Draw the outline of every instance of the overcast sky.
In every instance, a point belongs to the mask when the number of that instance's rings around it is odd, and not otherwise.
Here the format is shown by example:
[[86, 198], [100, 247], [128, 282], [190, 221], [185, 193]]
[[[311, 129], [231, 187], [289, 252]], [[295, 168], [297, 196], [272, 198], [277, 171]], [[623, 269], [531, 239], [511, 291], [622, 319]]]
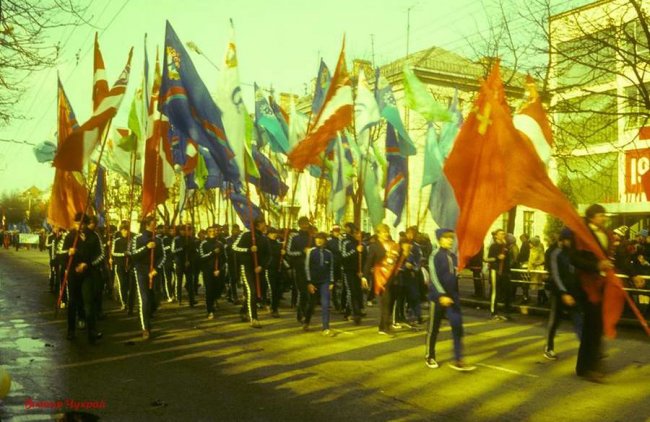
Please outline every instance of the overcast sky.
[[[126, 99], [114, 123], [125, 127], [128, 104], [142, 74], [144, 32], [148, 33], [148, 51], [151, 64], [154, 60], [156, 47], [162, 48], [164, 41], [165, 19], [169, 19], [181, 40], [195, 42], [212, 62], [220, 65], [229, 35], [228, 19], [233, 18], [235, 25], [240, 74], [247, 105], [252, 111], [252, 90], [245, 85], [255, 82], [266, 88], [273, 87], [276, 92], [288, 91], [303, 94], [307, 83], [315, 76], [320, 56], [333, 68], [340, 48], [342, 36], [346, 34], [348, 63], [354, 58], [373, 59], [372, 39], [374, 35], [374, 57], [376, 65], [383, 65], [406, 54], [407, 12], [410, 8], [410, 53], [435, 45], [462, 54], [471, 54], [469, 44], [478, 41], [487, 30], [490, 0], [327, 0], [323, 1], [283, 0], [90, 0], [84, 17], [93, 24], [51, 32], [49, 41], [61, 44], [61, 54], [57, 68], [34, 73], [29, 80], [29, 88], [22, 98], [17, 109], [28, 118], [0, 128], [0, 138], [38, 143], [48, 139], [55, 142], [56, 120], [56, 75], [58, 71], [80, 124], [90, 116], [93, 63], [92, 46], [95, 29], [99, 31], [99, 40], [110, 86], [123, 68], [130, 47], [135, 46], [131, 78]], [[0, 191], [23, 190], [33, 185], [45, 190], [52, 183], [53, 171], [49, 164], [36, 163], [31, 147], [0, 142]], [[217, 72], [204, 57], [191, 53], [199, 72], [209, 89], [214, 90]], [[552, 0], [556, 6], [563, 9], [588, 2], [583, 0]], [[512, 24], [520, 28], [526, 24], [513, 7]], [[525, 0], [512, 0], [523, 5]]]

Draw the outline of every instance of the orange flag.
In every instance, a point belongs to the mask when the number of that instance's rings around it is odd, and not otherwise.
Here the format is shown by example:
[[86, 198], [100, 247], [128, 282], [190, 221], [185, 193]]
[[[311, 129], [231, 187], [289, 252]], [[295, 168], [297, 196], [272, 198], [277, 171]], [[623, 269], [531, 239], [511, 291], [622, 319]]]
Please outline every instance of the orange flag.
[[323, 105], [311, 128], [304, 139], [290, 151], [287, 157], [290, 165], [295, 169], [303, 170], [308, 164], [321, 164], [320, 154], [327, 148], [328, 142], [336, 137], [336, 133], [351, 124], [353, 115], [353, 102], [351, 81], [347, 72], [345, 61], [345, 40], [344, 40], [334, 75], [331, 80]]
[[[488, 79], [483, 83], [473, 109], [461, 128], [451, 152], [445, 164], [444, 171], [455, 193], [460, 210], [456, 231], [459, 245], [459, 271], [480, 249], [487, 231], [498, 216], [519, 204], [544, 211], [560, 219], [573, 231], [578, 242], [583, 248], [591, 251], [600, 259], [607, 258], [583, 220], [562, 193], [552, 182], [548, 176], [544, 165], [530, 140], [521, 136], [513, 124], [497, 62], [494, 66]], [[611, 337], [615, 335], [615, 326], [622, 313], [625, 295], [621, 282], [611, 271], [602, 289], [592, 289], [587, 292], [592, 302], [603, 301], [603, 317], [605, 334]]]
[[[83, 176], [79, 173], [56, 169], [48, 208], [48, 221], [50, 225], [61, 227], [67, 230], [72, 227], [75, 213], [84, 210], [86, 202], [88, 199], [88, 193], [83, 181]], [[58, 84], [58, 106], [57, 108], [58, 140], [59, 149], [64, 141], [78, 125], [73, 111], [59, 79]]]

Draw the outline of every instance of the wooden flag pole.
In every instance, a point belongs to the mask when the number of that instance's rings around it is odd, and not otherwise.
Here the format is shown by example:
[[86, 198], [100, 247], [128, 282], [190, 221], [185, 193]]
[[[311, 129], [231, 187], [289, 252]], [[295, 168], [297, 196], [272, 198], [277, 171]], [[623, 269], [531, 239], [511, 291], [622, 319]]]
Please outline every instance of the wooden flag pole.
[[258, 299], [261, 299], [261, 289], [259, 273], [257, 272], [258, 264], [257, 246], [256, 242], [255, 225], [253, 217], [253, 212], [252, 203], [250, 197], [250, 192], [249, 179], [247, 170], [248, 160], [248, 156], [246, 153], [245, 143], [244, 145], [244, 167], [246, 190], [246, 194], [247, 202], [249, 210], [249, 220], [252, 244], [251, 251], [253, 255], [254, 272], [255, 276], [256, 288], [256, 294]]
[[[69, 255], [64, 275], [55, 309], [55, 316], [57, 316], [58, 312], [69, 277], [69, 274], [74, 255]], [[86, 216], [90, 207], [92, 196], [92, 189], [97, 180], [99, 169], [99, 165], [95, 171], [89, 185], [88, 195], [82, 216], [82, 222], [84, 216]], [[113, 119], [110, 119], [107, 124], [104, 131], [103, 138], [101, 142], [100, 151], [97, 162], [101, 163], [109, 130]], [[76, 229], [75, 235], [72, 246], [72, 249], [76, 249], [80, 234], [80, 229]]]

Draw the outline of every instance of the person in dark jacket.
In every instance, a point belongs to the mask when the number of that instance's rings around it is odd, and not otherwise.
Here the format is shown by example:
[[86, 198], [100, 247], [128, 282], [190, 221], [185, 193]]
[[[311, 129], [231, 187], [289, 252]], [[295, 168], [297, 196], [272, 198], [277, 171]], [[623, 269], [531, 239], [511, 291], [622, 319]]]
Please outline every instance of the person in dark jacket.
[[72, 340], [75, 336], [75, 320], [77, 316], [79, 307], [83, 306], [89, 343], [93, 344], [98, 339], [102, 337], [102, 333], [96, 330], [96, 305], [95, 296], [96, 290], [95, 279], [104, 258], [103, 248], [98, 236], [87, 227], [90, 220], [87, 216], [80, 212], [74, 216], [74, 228], [67, 233], [61, 244], [59, 255], [73, 256], [68, 278], [69, 288], [68, 319], [68, 339]]
[[[593, 204], [588, 207], [585, 212], [586, 223], [593, 237], [600, 247], [605, 259], [599, 259], [593, 252], [581, 250], [574, 250], [572, 256], [572, 263], [577, 269], [582, 288], [586, 294], [586, 299], [582, 305], [584, 312], [584, 322], [576, 366], [576, 374], [590, 381], [599, 382], [604, 376], [601, 366], [603, 325], [603, 299], [607, 280], [601, 273], [614, 269], [613, 257], [615, 256], [615, 245], [613, 233], [605, 228], [607, 218], [605, 208], [599, 204]], [[625, 269], [621, 268], [616, 271], [626, 271], [633, 281], [638, 279], [630, 268]]]
[[210, 226], [207, 231], [207, 237], [200, 243], [199, 250], [200, 267], [202, 272], [206, 291], [206, 309], [208, 319], [214, 319], [215, 303], [223, 291], [225, 286], [224, 282], [225, 278], [226, 258], [224, 246], [217, 238], [217, 230], [216, 226]]
[[155, 309], [155, 299], [154, 294], [156, 287], [156, 283], [160, 283], [162, 279], [161, 275], [164, 269], [165, 255], [164, 247], [161, 240], [154, 235], [156, 224], [155, 216], [148, 216], [143, 219], [141, 223], [141, 233], [135, 235], [131, 243], [131, 257], [133, 261], [135, 279], [139, 303], [140, 320], [143, 339], [149, 340], [151, 331], [151, 321], [153, 313]]
[[172, 240], [171, 250], [174, 258], [176, 277], [176, 296], [179, 306], [182, 302], [182, 296], [183, 278], [185, 278], [185, 288], [188, 294], [190, 307], [194, 307], [196, 303], [195, 296], [196, 295], [194, 277], [195, 273], [194, 268], [196, 261], [197, 242], [192, 233], [191, 225], [187, 224], [178, 227], [178, 235]]
[[490, 276], [491, 290], [490, 305], [491, 319], [496, 320], [506, 320], [510, 317], [502, 315], [497, 313], [497, 304], [499, 300], [504, 300], [504, 309], [506, 314], [510, 313], [511, 309], [510, 305], [511, 295], [510, 270], [511, 266], [511, 256], [506, 239], [506, 234], [504, 230], [499, 229], [494, 232], [494, 243], [490, 245], [488, 252], [488, 256], [486, 260], [490, 266]]
[[295, 287], [298, 294], [297, 301], [297, 318], [298, 322], [303, 323], [304, 316], [308, 305], [309, 294], [307, 291], [305, 268], [304, 264], [307, 251], [313, 246], [313, 240], [311, 232], [311, 226], [308, 217], [299, 217], [298, 224], [300, 229], [299, 232], [289, 237], [286, 249], [286, 254], [289, 258], [290, 263], [294, 271], [295, 283]]
[[312, 248], [307, 252], [305, 260], [305, 271], [307, 279], [307, 290], [309, 294], [309, 298], [303, 326], [303, 330], [307, 331], [313, 314], [316, 298], [320, 296], [322, 319], [322, 335], [329, 336], [332, 334], [329, 328], [329, 311], [331, 290], [334, 288], [334, 257], [331, 251], [325, 248], [327, 241], [327, 236], [323, 231], [314, 235], [314, 241], [316, 246]]
[[112, 261], [115, 271], [115, 279], [117, 283], [117, 288], [118, 298], [120, 301], [122, 310], [128, 310], [130, 316], [133, 312], [136, 294], [135, 279], [130, 271], [132, 267], [132, 263], [128, 257], [129, 245], [133, 236], [130, 232], [130, 225], [128, 221], [123, 221], [120, 226], [120, 233], [114, 238], [112, 246]]
[[282, 293], [282, 284], [281, 271], [284, 265], [288, 265], [281, 254], [282, 245], [278, 239], [280, 232], [274, 228], [269, 228], [267, 234], [269, 246], [269, 265], [265, 272], [265, 277], [267, 284], [270, 300], [270, 306], [271, 316], [274, 318], [279, 318], [279, 303]]
[[270, 255], [268, 240], [264, 234], [266, 230], [266, 223], [263, 217], [258, 217], [253, 224], [253, 231], [243, 232], [233, 244], [231, 249], [237, 254], [236, 257], [237, 262], [240, 266], [240, 275], [245, 293], [245, 300], [240, 311], [243, 321], [250, 321], [251, 328], [261, 328], [257, 313], [257, 304], [261, 294], [261, 282], [263, 278], [264, 269], [268, 268]]
[[436, 357], [435, 347], [442, 319], [445, 314], [452, 328], [454, 351], [454, 362], [450, 363], [451, 368], [460, 371], [473, 371], [476, 367], [468, 364], [464, 361], [462, 340], [463, 334], [462, 315], [460, 305], [457, 268], [458, 262], [456, 255], [451, 251], [454, 241], [455, 233], [450, 229], [441, 228], [435, 231], [439, 246], [438, 251], [430, 258], [431, 279], [429, 296], [430, 304], [430, 312], [429, 327], [426, 342], [426, 349], [425, 364], [430, 368], [434, 369], [439, 367]]
[[584, 301], [584, 294], [575, 273], [575, 268], [571, 263], [570, 253], [574, 243], [573, 234], [568, 228], [564, 228], [560, 234], [558, 243], [550, 252], [548, 261], [551, 291], [549, 316], [544, 357], [550, 360], [557, 360], [557, 355], [554, 350], [554, 338], [564, 310], [568, 311], [574, 322], [575, 331], [579, 340], [582, 334], [583, 316], [581, 305]]

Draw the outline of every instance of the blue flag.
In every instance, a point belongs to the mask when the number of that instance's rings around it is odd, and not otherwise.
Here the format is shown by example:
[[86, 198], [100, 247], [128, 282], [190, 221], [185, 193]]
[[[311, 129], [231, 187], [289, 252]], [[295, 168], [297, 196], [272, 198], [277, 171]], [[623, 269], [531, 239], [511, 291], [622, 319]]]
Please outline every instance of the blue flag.
[[226, 180], [235, 183], [239, 183], [239, 171], [234, 160], [234, 154], [227, 141], [221, 118], [221, 113], [197, 72], [187, 52], [168, 20], [166, 30], [164, 63], [160, 91], [159, 110], [168, 117], [175, 130], [194, 140], [200, 145], [207, 149]]
[[285, 196], [289, 188], [281, 179], [279, 173], [268, 158], [261, 153], [257, 149], [253, 149], [253, 157], [260, 173], [260, 179], [250, 176], [249, 177], [250, 181], [263, 192], [274, 196], [281, 197]]
[[276, 116], [257, 84], [254, 84], [255, 96], [255, 115], [256, 125], [268, 135], [268, 139], [272, 152], [287, 154], [289, 147], [287, 136], [283, 128], [281, 123]]
[[386, 130], [386, 155], [388, 162], [388, 166], [385, 191], [385, 207], [391, 211], [396, 215], [394, 226], [396, 226], [400, 223], [407, 193], [407, 189], [408, 171], [406, 159], [400, 152], [398, 141], [398, 136], [392, 124], [388, 123]]
[[[252, 225], [250, 224], [251, 218], [250, 212], [249, 203], [247, 199], [244, 195], [231, 191], [230, 196], [231, 203], [234, 209], [242, 222], [246, 228], [250, 230]], [[262, 211], [253, 203], [251, 201], [250, 206], [252, 207], [253, 221], [257, 218], [262, 215]]]
[[377, 89], [376, 94], [381, 116], [391, 125], [392, 125], [399, 135], [398, 140], [398, 144], [401, 154], [405, 156], [415, 155], [417, 151], [414, 144], [410, 138], [403, 124], [391, 86], [388, 82], [385, 77], [379, 75], [379, 67], [376, 71], [377, 80], [376, 85]]
[[313, 116], [317, 116], [321, 109], [328, 89], [330, 84], [331, 79], [331, 75], [329, 70], [325, 62], [321, 59], [318, 73], [312, 102], [311, 111]]

